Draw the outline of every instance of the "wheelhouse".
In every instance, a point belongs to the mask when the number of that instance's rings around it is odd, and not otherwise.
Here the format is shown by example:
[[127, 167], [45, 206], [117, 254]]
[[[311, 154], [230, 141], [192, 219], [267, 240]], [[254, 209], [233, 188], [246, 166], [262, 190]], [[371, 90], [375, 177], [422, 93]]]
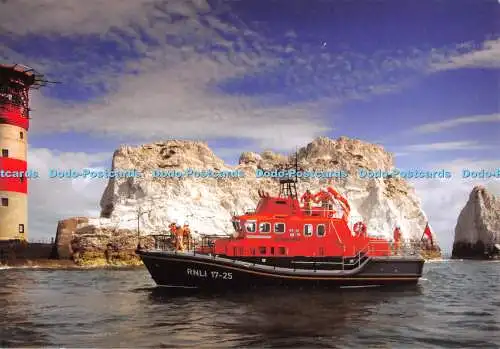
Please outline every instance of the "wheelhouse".
[[213, 253], [217, 255], [224, 255], [233, 257], [270, 256], [353, 256], [361, 252], [373, 255], [388, 255], [390, 251], [389, 243], [383, 239], [370, 238], [366, 233], [366, 226], [359, 222], [364, 229], [354, 232], [349, 228], [348, 219], [350, 208], [346, 199], [331, 187], [320, 192], [323, 199], [320, 206], [313, 207], [307, 203], [302, 206], [294, 189], [283, 189], [283, 181], [280, 190], [280, 196], [272, 197], [267, 193], [259, 191], [260, 199], [254, 212], [247, 212], [243, 215], [233, 215], [232, 224], [234, 231], [233, 236], [228, 239], [219, 239], [215, 241]]

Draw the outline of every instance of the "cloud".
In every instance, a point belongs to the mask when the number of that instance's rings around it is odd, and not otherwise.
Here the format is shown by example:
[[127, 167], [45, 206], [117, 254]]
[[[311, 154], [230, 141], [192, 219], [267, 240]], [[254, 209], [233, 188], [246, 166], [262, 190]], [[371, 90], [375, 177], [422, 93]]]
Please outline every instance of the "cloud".
[[493, 114], [477, 115], [461, 117], [451, 119], [439, 122], [429, 123], [418, 126], [413, 131], [420, 133], [426, 133], [439, 132], [447, 129], [469, 124], [477, 123], [500, 122], [500, 113], [495, 113]]
[[29, 240], [48, 239], [55, 236], [58, 220], [76, 216], [100, 216], [99, 199], [108, 181], [100, 179], [59, 179], [49, 178], [49, 169], [75, 169], [75, 170], [94, 167], [111, 158], [113, 154], [107, 153], [97, 153], [93, 154], [83, 153], [56, 152], [45, 148], [30, 148], [28, 154], [29, 169], [38, 171], [40, 178], [29, 180]]
[[[138, 76], [123, 76], [118, 89], [102, 98], [84, 104], [64, 104], [46, 100], [34, 101], [37, 111], [44, 118], [33, 118], [32, 130], [37, 133], [73, 131], [103, 135], [125, 139], [149, 140], [171, 138], [212, 139], [219, 138], [239, 138], [253, 140], [261, 146], [276, 149], [287, 149], [303, 143], [330, 130], [329, 125], [313, 113], [317, 106], [311, 105], [292, 105], [288, 107], [264, 107], [247, 97], [230, 97], [206, 91], [204, 83], [218, 77], [218, 64], [211, 61], [201, 60], [180, 63], [171, 68], [160, 70], [153, 69]], [[223, 76], [228, 71], [219, 73]]]
[[455, 142], [445, 142], [422, 144], [409, 145], [403, 148], [407, 151], [419, 152], [432, 151], [439, 151], [462, 150], [473, 150], [489, 148], [488, 146], [482, 145], [475, 141], [459, 141]]
[[[310, 103], [291, 103], [285, 106], [272, 106], [250, 97], [228, 95], [218, 92], [212, 86], [219, 81], [243, 74], [251, 74], [256, 66], [269, 64], [274, 58], [272, 49], [264, 49], [265, 38], [261, 38], [238, 21], [224, 22], [213, 15], [207, 14], [210, 8], [205, 1], [168, 1], [125, 1], [112, 6], [102, 1], [90, 1], [84, 6], [77, 2], [58, 2], [45, 0], [34, 4], [30, 2], [8, 2], [0, 18], [4, 29], [20, 37], [29, 33], [48, 36], [57, 35], [70, 36], [93, 35], [91, 40], [112, 40], [124, 46], [131, 45], [137, 56], [122, 61], [112, 56], [105, 62], [93, 52], [82, 52], [82, 57], [64, 61], [57, 57], [34, 62], [35, 68], [54, 72], [54, 79], [62, 82], [71, 90], [83, 85], [94, 97], [85, 101], [71, 102], [50, 98], [42, 94], [34, 94], [32, 99], [33, 111], [32, 133], [55, 133], [69, 131], [87, 133], [129, 141], [144, 142], [168, 138], [190, 138], [207, 140], [221, 138], [241, 138], [253, 141], [259, 147], [281, 150], [293, 148], [331, 130], [329, 121], [321, 118], [318, 112], [319, 107]], [[25, 26], [20, 26], [18, 21], [13, 21], [8, 17], [22, 9]], [[21, 59], [21, 55], [11, 50], [3, 54]], [[74, 72], [85, 72], [82, 77], [75, 80]]]
[[468, 169], [477, 171], [483, 169], [491, 171], [500, 167], [500, 160], [492, 160], [476, 161], [465, 159], [461, 159], [450, 162], [429, 164], [426, 168], [444, 169], [452, 172], [453, 176], [449, 179], [415, 180], [411, 181], [416, 190], [417, 194], [421, 199], [424, 211], [427, 215], [432, 229], [436, 232], [439, 242], [446, 251], [450, 253], [454, 237], [454, 230], [459, 213], [466, 203], [469, 195], [474, 186], [479, 185], [484, 185], [491, 194], [500, 195], [500, 182], [498, 178], [488, 179], [476, 179], [462, 178], [462, 170]]
[[481, 49], [471, 50], [468, 52], [451, 55], [448, 58], [433, 64], [430, 70], [436, 72], [436, 71], [451, 70], [465, 68], [500, 68], [500, 39], [488, 40], [483, 43]]
[[29, 0], [20, 0], [12, 1], [8, 0], [2, 3], [2, 11], [0, 15], [0, 28], [4, 31], [13, 35], [40, 34], [56, 34], [61, 35], [84, 34], [100, 34], [105, 33], [114, 28], [128, 27], [135, 24], [144, 27], [149, 19], [148, 14], [155, 16], [161, 16], [167, 11], [171, 14], [190, 16], [200, 11], [205, 11], [210, 8], [207, 2], [203, 0], [168, 1], [140, 0], [123, 0], [115, 3], [105, 0], [76, 1], [70, 0], [42, 0], [34, 2]]

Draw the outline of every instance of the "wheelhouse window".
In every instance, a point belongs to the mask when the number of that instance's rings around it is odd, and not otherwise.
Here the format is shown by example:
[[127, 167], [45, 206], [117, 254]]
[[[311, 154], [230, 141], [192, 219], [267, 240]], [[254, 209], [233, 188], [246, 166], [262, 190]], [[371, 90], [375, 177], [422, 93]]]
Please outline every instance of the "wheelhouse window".
[[305, 224], [304, 227], [304, 236], [309, 237], [313, 235], [313, 228], [312, 224]]
[[283, 234], [285, 231], [285, 223], [275, 223], [274, 226], [274, 232], [277, 234]]
[[2, 157], [9, 157], [9, 153], [8, 149], [2, 149]]
[[233, 221], [232, 224], [233, 224], [233, 228], [234, 228], [236, 232], [240, 232], [241, 228], [239, 221]]
[[270, 247], [270, 254], [273, 255], [275, 254], [275, 250], [274, 247]]
[[265, 247], [259, 247], [259, 254], [264, 255], [268, 254], [267, 253], [267, 248]]
[[323, 224], [318, 224], [316, 229], [317, 233], [318, 238], [319, 237], [321, 237], [325, 236], [325, 225]]
[[247, 232], [251, 232], [252, 233], [256, 231], [256, 222], [254, 221], [249, 221], [245, 223], [245, 228]]
[[284, 247], [279, 247], [278, 249], [278, 253], [281, 255], [285, 255], [286, 253], [286, 248]]
[[270, 233], [271, 231], [271, 227], [270, 223], [264, 222], [259, 224], [259, 229], [260, 233]]

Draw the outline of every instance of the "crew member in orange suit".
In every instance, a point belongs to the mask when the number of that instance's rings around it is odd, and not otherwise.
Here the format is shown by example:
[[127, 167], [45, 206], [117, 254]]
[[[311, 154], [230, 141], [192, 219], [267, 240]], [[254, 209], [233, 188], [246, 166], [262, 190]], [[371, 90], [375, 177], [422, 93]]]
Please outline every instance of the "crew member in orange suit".
[[312, 202], [314, 198], [314, 197], [310, 190], [306, 190], [306, 191], [301, 198], [301, 201], [304, 202], [304, 205], [306, 209], [306, 212], [309, 216], [311, 213]]
[[328, 217], [332, 217], [336, 212], [333, 209], [332, 201], [333, 201], [331, 194], [324, 190], [319, 191], [314, 197], [315, 202], [317, 203], [321, 203], [321, 207], [324, 209], [328, 216]]
[[185, 249], [185, 247], [183, 241], [183, 237], [184, 231], [180, 224], [177, 224], [176, 227], [176, 234], [175, 232], [176, 238], [176, 249], [180, 251], [184, 251]]
[[399, 226], [396, 226], [396, 227], [393, 234], [394, 242], [394, 246], [395, 252], [398, 252], [400, 250], [401, 238], [401, 234], [402, 236]]
[[189, 223], [187, 222], [186, 221], [183, 227], [183, 242], [189, 251], [191, 248], [191, 231], [189, 227]]
[[322, 190], [317, 194], [315, 196], [315, 200], [317, 203], [321, 203], [321, 206], [324, 208], [328, 208], [328, 205], [331, 200], [331, 196], [326, 191]]
[[176, 230], [176, 224], [177, 223], [173, 222], [169, 225], [169, 231], [172, 238], [176, 237], [175, 236]]

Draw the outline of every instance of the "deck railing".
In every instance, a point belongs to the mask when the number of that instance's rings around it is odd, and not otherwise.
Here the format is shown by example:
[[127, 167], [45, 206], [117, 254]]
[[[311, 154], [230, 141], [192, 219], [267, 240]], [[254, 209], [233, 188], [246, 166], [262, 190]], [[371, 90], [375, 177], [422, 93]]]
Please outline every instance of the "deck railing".
[[[401, 242], [399, 243], [383, 241], [371, 241], [360, 250], [356, 254], [383, 254], [391, 256], [414, 256], [419, 254], [422, 249], [421, 243], [417, 242]], [[193, 251], [201, 249], [199, 248], [209, 249], [213, 248], [213, 240], [218, 239], [234, 239], [231, 237], [227, 237], [219, 235], [204, 235], [197, 239], [192, 238], [188, 240], [183, 239], [183, 244], [186, 251]], [[175, 237], [170, 234], [163, 234], [161, 235], [152, 235], [154, 239], [154, 249], [161, 250], [171, 250], [175, 248]], [[338, 243], [339, 245], [344, 246], [344, 245], [339, 236]], [[354, 257], [348, 257], [352, 259]]]
[[391, 256], [401, 256], [399, 257], [408, 256], [415, 256], [419, 255], [422, 248], [421, 243], [413, 242], [403, 242], [395, 243], [397, 242], [376, 241], [372, 241], [367, 244], [363, 250], [367, 249], [367, 251], [376, 254], [382, 253]]
[[[184, 247], [183, 251], [191, 252], [195, 252], [201, 249], [211, 253], [213, 253], [213, 246], [214, 248], [213, 240], [218, 239], [223, 239], [227, 237], [218, 235], [203, 235], [197, 239], [192, 237], [188, 239], [182, 238], [182, 244]], [[171, 251], [176, 250], [176, 238], [174, 234], [158, 234], [154, 235], [150, 235], [154, 240], [154, 247], [152, 246], [154, 250]], [[231, 239], [231, 236], [226, 238]]]
[[[333, 218], [341, 218], [344, 213], [342, 209], [337, 209], [330, 207], [327, 208], [322, 206], [315, 205], [308, 209], [305, 205], [300, 205], [300, 209], [306, 213], [306, 215], [317, 216], [321, 216]], [[237, 216], [255, 214], [257, 210], [253, 209], [244, 210], [243, 214], [234, 211], [230, 213], [233, 216]]]

